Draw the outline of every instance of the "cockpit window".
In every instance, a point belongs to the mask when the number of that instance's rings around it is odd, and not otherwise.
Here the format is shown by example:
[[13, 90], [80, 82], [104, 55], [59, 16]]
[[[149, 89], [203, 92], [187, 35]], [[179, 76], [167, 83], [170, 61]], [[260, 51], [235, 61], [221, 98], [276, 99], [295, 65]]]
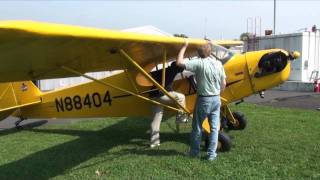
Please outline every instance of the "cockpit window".
[[[156, 65], [155, 66], [155, 67], [151, 69], [150, 73], [151, 72], [158, 71], [158, 70], [162, 70], [163, 69], [163, 65], [164, 64], [160, 63]], [[172, 61], [170, 64], [166, 62], [165, 64], [165, 68], [167, 68], [171, 65]]]
[[233, 53], [229, 50], [223, 47], [216, 44], [212, 44], [212, 51], [211, 55], [213, 56], [222, 62], [222, 64], [224, 64], [233, 57], [234, 53]]

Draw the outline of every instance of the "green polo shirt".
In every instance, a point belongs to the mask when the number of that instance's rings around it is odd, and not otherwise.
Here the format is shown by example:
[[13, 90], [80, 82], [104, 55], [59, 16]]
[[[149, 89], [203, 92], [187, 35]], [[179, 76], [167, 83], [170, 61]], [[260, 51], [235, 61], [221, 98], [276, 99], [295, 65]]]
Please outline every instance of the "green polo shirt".
[[191, 59], [185, 63], [186, 69], [187, 70], [195, 73], [197, 84], [197, 94], [200, 95], [205, 96], [216, 95], [220, 95], [220, 89], [221, 83], [226, 77], [224, 69], [222, 63], [214, 58], [210, 56], [206, 58], [199, 58], [201, 57]]

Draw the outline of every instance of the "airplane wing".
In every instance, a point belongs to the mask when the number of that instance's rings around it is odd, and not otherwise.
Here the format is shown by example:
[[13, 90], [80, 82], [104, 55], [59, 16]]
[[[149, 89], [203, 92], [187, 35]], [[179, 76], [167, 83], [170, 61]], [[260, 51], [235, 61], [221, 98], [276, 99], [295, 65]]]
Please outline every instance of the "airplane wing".
[[213, 41], [213, 43], [218, 44], [227, 48], [230, 48], [231, 47], [243, 45], [244, 43], [243, 41], [235, 40], [215, 40], [217, 41]]
[[[103, 71], [123, 69], [123, 58], [118, 51], [123, 50], [142, 67], [153, 62], [162, 62], [164, 49], [167, 51], [167, 60], [176, 57], [181, 47], [184, 42], [183, 38], [159, 36], [108, 30], [56, 24], [44, 23], [29, 21], [0, 21], [0, 82], [5, 82], [54, 78], [74, 76], [75, 75], [60, 68], [63, 66], [74, 69], [82, 73], [98, 71]], [[194, 53], [197, 46], [207, 42], [201, 39], [189, 39], [188, 53]]]

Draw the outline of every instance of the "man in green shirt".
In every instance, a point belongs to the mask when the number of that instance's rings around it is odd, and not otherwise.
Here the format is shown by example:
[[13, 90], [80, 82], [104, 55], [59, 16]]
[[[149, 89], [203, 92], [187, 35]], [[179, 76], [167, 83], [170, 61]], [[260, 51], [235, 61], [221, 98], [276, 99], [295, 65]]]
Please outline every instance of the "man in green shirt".
[[196, 77], [197, 85], [197, 98], [194, 110], [192, 126], [190, 156], [195, 157], [199, 155], [201, 139], [202, 128], [202, 124], [206, 117], [209, 122], [211, 132], [209, 136], [209, 144], [207, 154], [207, 159], [211, 161], [215, 159], [217, 155], [216, 151], [218, 143], [218, 138], [220, 118], [220, 105], [221, 107], [220, 95], [223, 91], [226, 85], [226, 77], [224, 69], [222, 63], [212, 56], [211, 55], [212, 48], [212, 44], [209, 42], [198, 49], [199, 57], [196, 58], [189, 61], [185, 62], [184, 55], [188, 45], [187, 38], [184, 45], [180, 51], [177, 60], [177, 65], [184, 68], [188, 71], [194, 72]]

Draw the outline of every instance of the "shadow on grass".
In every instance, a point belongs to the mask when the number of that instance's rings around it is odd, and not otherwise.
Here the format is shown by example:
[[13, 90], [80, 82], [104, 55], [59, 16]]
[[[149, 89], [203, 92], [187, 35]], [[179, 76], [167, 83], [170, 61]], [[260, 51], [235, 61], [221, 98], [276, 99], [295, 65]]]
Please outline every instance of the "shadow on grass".
[[[109, 153], [114, 157], [130, 154], [145, 154], [153, 156], [159, 155], [164, 156], [176, 155], [180, 153], [173, 150], [151, 150], [147, 147], [149, 138], [149, 134], [146, 133], [149, 128], [149, 121], [138, 119], [127, 118], [115, 124], [98, 131], [67, 130], [63, 129], [26, 129], [24, 130], [40, 133], [59, 134], [77, 136], [78, 138], [32, 154], [13, 162], [0, 166], [0, 179], [48, 179], [65, 173], [69, 170], [86, 161], [103, 153], [108, 153], [109, 150], [120, 145], [128, 145], [141, 146], [134, 149], [123, 150], [114, 154]], [[162, 142], [169, 141], [180, 141], [187, 144], [188, 134], [161, 133]], [[9, 130], [8, 133], [12, 131], [13, 130]]]
[[31, 122], [24, 124], [20, 127], [22, 127], [22, 129], [18, 129], [17, 127], [13, 127], [8, 129], [1, 129], [0, 132], [0, 137], [3, 136], [13, 134], [19, 132], [19, 130], [27, 129], [31, 129], [37, 127], [39, 127], [46, 124], [49, 121], [45, 120], [38, 120], [40, 121]]

